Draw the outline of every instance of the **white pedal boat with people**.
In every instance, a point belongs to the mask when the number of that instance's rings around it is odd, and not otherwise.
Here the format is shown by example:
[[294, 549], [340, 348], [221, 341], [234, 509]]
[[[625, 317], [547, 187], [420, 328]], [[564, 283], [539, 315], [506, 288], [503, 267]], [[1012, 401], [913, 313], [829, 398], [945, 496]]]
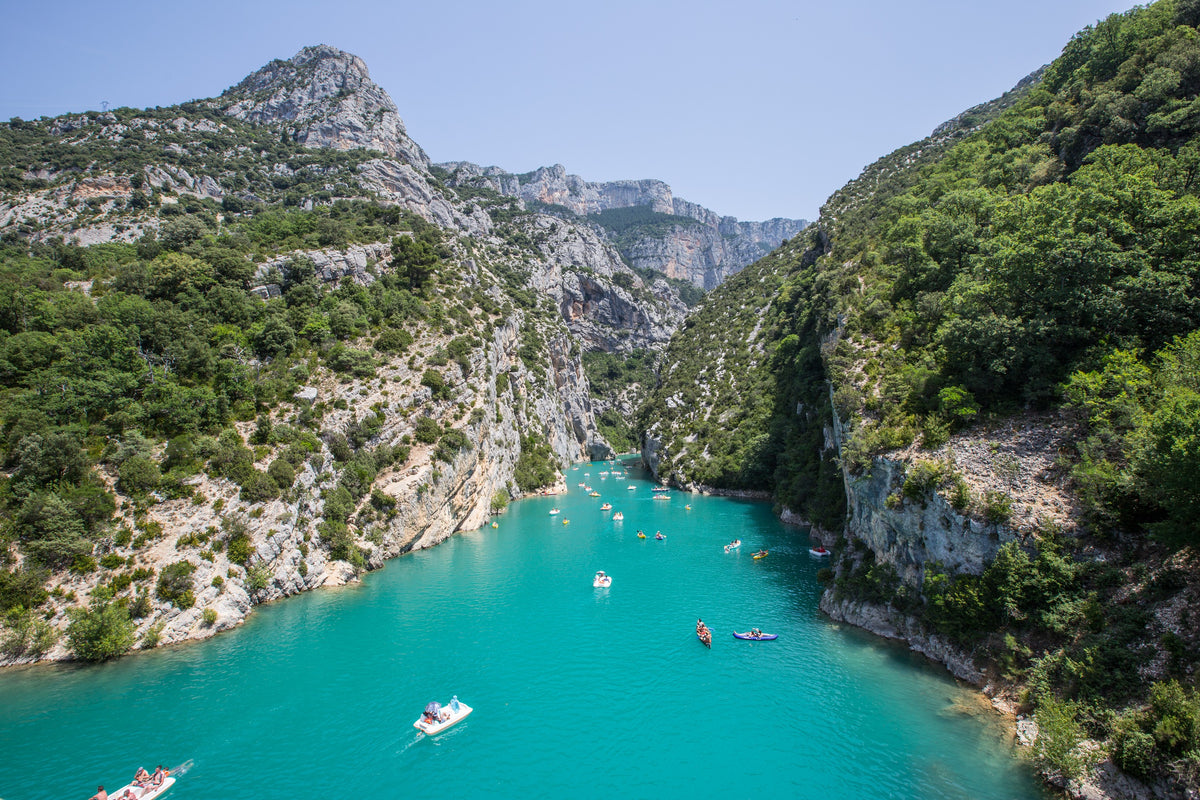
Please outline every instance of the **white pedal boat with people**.
[[414, 722], [414, 727], [428, 735], [433, 735], [443, 731], [464, 719], [474, 711], [471, 707], [457, 700], [457, 696], [453, 696], [448, 704], [444, 706], [436, 702], [430, 702], [426, 707], [421, 717]]

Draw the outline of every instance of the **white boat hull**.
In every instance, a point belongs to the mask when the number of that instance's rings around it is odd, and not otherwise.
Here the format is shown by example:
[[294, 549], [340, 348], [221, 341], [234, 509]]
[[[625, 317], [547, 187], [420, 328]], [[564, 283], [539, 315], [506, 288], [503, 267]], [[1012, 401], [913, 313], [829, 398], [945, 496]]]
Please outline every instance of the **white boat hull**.
[[165, 793], [174, 783], [176, 778], [172, 776], [167, 776], [161, 785], [140, 787], [130, 784], [109, 793], [109, 797], [118, 800], [123, 796], [126, 790], [130, 790], [137, 800], [151, 800]]
[[425, 724], [423, 716], [418, 718], [414, 723], [414, 727], [428, 735], [435, 735], [458, 723], [472, 713], [473, 708], [460, 702], [457, 713], [447, 704], [444, 709], [451, 713], [447, 719], [430, 724]]

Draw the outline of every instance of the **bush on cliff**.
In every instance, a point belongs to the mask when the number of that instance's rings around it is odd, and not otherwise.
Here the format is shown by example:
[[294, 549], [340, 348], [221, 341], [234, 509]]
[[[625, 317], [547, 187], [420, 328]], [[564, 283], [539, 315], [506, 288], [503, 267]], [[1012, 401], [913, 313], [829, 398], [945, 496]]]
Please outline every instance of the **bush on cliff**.
[[111, 593], [102, 587], [93, 590], [93, 598], [88, 609], [76, 608], [68, 610], [70, 620], [66, 632], [69, 648], [76, 658], [87, 661], [102, 661], [117, 657], [128, 651], [134, 644], [136, 628], [126, 607], [112, 599]]

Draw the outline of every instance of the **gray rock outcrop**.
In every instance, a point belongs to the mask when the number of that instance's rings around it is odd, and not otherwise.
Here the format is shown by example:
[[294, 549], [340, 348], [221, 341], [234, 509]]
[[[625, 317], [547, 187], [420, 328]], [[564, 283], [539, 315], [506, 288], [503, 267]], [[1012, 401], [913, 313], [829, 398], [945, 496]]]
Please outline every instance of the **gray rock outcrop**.
[[684, 218], [664, 229], [660, 226], [631, 234], [632, 241], [622, 246], [622, 254], [635, 268], [654, 270], [709, 290], [809, 226], [807, 220], [778, 218], [762, 222], [739, 222], [735, 217], [721, 216], [703, 206], [674, 197], [670, 186], [656, 179], [591, 183], [576, 175], [568, 174], [562, 165], [541, 168], [519, 176], [495, 167], [483, 167], [467, 162], [449, 162], [437, 165], [449, 173], [449, 185], [485, 188], [523, 200], [563, 207], [576, 216], [585, 217], [616, 208], [644, 207], [652, 212]]
[[395, 104], [387, 93], [371, 81], [365, 63], [358, 57], [326, 45], [305, 47], [289, 60], [272, 61], [223, 94], [227, 115], [252, 122], [284, 124], [296, 139], [310, 147], [324, 147], [341, 150], [361, 148], [374, 149], [424, 170], [428, 169], [429, 159], [421, 148], [408, 136]]

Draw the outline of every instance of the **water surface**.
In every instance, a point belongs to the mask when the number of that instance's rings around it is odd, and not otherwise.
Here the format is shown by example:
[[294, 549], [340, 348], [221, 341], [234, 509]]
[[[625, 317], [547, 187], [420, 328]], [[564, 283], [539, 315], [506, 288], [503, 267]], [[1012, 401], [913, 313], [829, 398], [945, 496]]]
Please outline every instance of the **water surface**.
[[[344, 797], [694, 798], [715, 797], [1024, 799], [1045, 796], [1028, 768], [1015, 757], [1006, 733], [973, 692], [903, 649], [831, 622], [817, 611], [819, 561], [808, 554], [807, 536], [776, 521], [767, 504], [671, 493], [671, 500], [654, 500], [642, 474], [600, 476], [604, 464], [568, 470], [569, 495], [515, 502], [493, 527], [462, 534], [435, 548], [396, 559], [357, 586], [314, 592], [258, 609], [241, 628], [211, 639], [94, 666], [58, 665], [0, 671], [0, 799], [86, 797], [98, 783], [119, 787], [142, 765], [194, 763], [166, 798], [294, 798], [321, 791]], [[448, 701], [452, 693], [477, 710], [466, 721], [431, 739], [411, 727], [428, 700]], [[744, 642], [730, 634], [755, 626], [780, 636], [776, 642]], [[715, 632], [711, 651], [694, 637], [698, 616]], [[610, 590], [590, 585], [597, 568], [614, 576]], [[575, 485], [582, 480], [603, 495], [595, 499]], [[722, 546], [737, 537], [744, 546], [726, 555]]]

